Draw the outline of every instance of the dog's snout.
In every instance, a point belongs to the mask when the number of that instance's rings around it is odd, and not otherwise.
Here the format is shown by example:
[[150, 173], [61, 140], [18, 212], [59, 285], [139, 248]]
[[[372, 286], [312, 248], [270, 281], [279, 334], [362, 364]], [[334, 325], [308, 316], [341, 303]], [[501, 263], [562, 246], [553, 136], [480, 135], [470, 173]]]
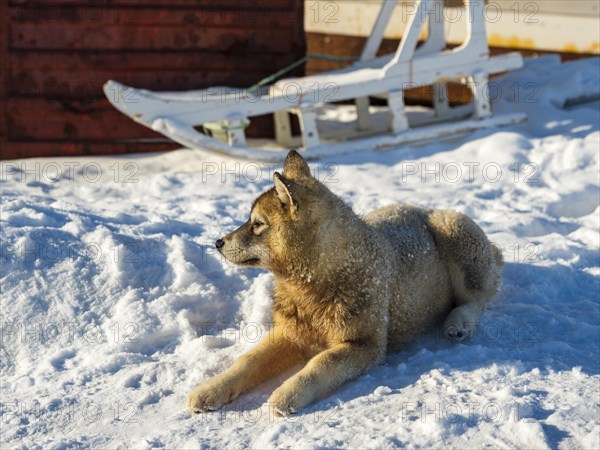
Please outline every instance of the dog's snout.
[[222, 239], [218, 239], [215, 244], [216, 248], [219, 250], [225, 245], [225, 241]]

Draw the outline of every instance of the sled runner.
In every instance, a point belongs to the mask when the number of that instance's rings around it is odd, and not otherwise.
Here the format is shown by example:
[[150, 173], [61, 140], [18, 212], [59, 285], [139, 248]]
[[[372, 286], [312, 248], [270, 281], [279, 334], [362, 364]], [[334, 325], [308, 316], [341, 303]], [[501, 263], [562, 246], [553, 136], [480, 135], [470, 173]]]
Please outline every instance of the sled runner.
[[[269, 161], [281, 161], [290, 147], [300, 148], [305, 158], [316, 158], [372, 148], [379, 149], [416, 141], [428, 140], [478, 129], [512, 124], [525, 121], [525, 114], [493, 115], [487, 89], [489, 75], [522, 67], [523, 63], [520, 53], [511, 53], [490, 57], [485, 28], [484, 1], [466, 1], [467, 37], [463, 45], [451, 50], [445, 50], [443, 0], [419, 0], [395, 53], [381, 57], [375, 57], [397, 0], [385, 0], [359, 59], [350, 67], [306, 77], [281, 79], [267, 86], [260, 83], [248, 89], [218, 87], [186, 92], [157, 92], [129, 87], [115, 81], [108, 81], [104, 87], [105, 94], [116, 108], [136, 121], [189, 148], [202, 148], [238, 157]], [[244, 131], [252, 117], [274, 113], [275, 131], [275, 145], [265, 148], [248, 146]], [[404, 106], [404, 88], [433, 85], [434, 92], [433, 110], [429, 113], [413, 114]], [[473, 95], [473, 101], [468, 105], [449, 107], [446, 88], [449, 81], [467, 84]], [[339, 101], [353, 102], [356, 120], [327, 124], [327, 116], [339, 105], [330, 105]], [[369, 96], [387, 99], [388, 107], [375, 114], [369, 106]], [[299, 136], [292, 135], [290, 114], [297, 115], [301, 132]], [[427, 39], [417, 48], [419, 35], [423, 26], [427, 27]]]

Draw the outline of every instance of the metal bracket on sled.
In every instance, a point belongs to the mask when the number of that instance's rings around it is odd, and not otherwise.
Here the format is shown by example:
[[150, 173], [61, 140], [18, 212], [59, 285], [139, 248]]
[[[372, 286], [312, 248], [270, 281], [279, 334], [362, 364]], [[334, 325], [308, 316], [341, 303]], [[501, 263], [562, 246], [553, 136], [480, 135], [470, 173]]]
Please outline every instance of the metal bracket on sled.
[[[511, 53], [490, 57], [484, 21], [484, 2], [466, 0], [467, 40], [459, 47], [447, 51], [442, 16], [443, 0], [419, 0], [396, 52], [387, 56], [375, 57], [397, 0], [384, 0], [377, 19], [359, 60], [347, 68], [300, 78], [282, 79], [266, 88], [247, 90], [224, 88], [224, 93], [215, 88], [184, 92], [156, 92], [128, 87], [112, 80], [103, 86], [107, 97], [115, 107], [138, 122], [155, 130], [186, 147], [206, 149], [238, 157], [272, 161], [282, 161], [289, 147], [300, 147], [305, 157], [314, 158], [365, 149], [389, 147], [420, 140], [433, 139], [477, 129], [512, 124], [526, 120], [526, 115], [519, 113], [494, 117], [489, 99], [485, 96], [489, 75], [522, 67], [523, 61], [519, 53]], [[340, 127], [328, 135], [319, 127], [319, 112], [323, 104], [349, 100], [355, 103], [357, 120], [353, 127]], [[282, 148], [278, 150], [248, 147], [245, 132], [250, 117], [274, 113], [276, 143]], [[423, 118], [411, 118], [405, 109], [403, 87], [433, 85], [434, 95], [433, 115]], [[472, 104], [465, 107], [450, 108], [446, 94], [446, 84], [451, 81], [468, 84], [473, 94]], [[373, 120], [369, 105], [369, 96], [387, 99], [389, 115], [388, 123]], [[298, 117], [301, 134], [293, 137], [290, 115]], [[313, 91], [315, 87], [335, 86], [335, 91], [322, 95]], [[419, 34], [425, 24], [428, 32], [426, 41], [417, 49]], [[286, 94], [286, 87], [292, 84], [300, 94], [293, 100]], [[204, 133], [195, 130], [202, 125]]]

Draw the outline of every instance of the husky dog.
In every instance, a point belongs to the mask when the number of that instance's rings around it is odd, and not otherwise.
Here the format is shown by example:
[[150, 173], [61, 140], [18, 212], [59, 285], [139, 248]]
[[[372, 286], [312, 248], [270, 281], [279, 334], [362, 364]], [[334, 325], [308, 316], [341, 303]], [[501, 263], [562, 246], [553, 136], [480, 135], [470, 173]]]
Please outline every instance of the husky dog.
[[259, 196], [252, 206], [249, 220], [236, 230], [216, 242], [216, 247], [225, 258], [238, 266], [269, 269], [274, 275], [273, 330], [255, 348], [239, 358], [228, 370], [196, 387], [187, 399], [190, 413], [218, 409], [252, 387], [299, 365], [303, 367], [273, 392], [268, 401], [279, 415], [290, 415], [365, 372], [372, 366], [382, 362], [387, 351], [399, 348], [444, 319], [444, 333], [450, 340], [459, 341], [473, 334], [476, 323], [486, 304], [499, 290], [503, 262], [501, 253], [487, 238], [481, 228], [465, 215], [453, 211], [427, 209], [403, 204], [384, 207], [361, 217], [312, 175], [306, 161], [293, 149], [287, 156], [282, 174], [274, 173], [274, 187]]

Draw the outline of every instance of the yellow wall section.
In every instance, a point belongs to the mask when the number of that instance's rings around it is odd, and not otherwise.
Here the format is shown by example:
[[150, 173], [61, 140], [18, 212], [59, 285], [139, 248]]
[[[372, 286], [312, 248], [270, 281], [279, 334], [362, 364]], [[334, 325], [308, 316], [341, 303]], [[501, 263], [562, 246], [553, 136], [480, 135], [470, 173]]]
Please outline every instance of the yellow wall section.
[[517, 48], [534, 49], [536, 48], [534, 40], [530, 38], [521, 38], [516, 35], [507, 36], [503, 36], [497, 33], [488, 35], [488, 44], [491, 46], [502, 47]]

